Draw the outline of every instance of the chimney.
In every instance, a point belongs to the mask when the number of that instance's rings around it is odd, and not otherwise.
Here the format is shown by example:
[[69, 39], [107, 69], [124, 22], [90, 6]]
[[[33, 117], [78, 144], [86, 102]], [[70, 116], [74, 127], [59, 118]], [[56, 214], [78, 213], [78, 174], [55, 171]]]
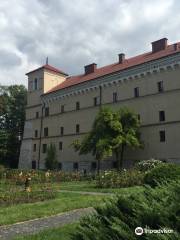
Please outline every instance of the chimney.
[[119, 55], [118, 53], [119, 59], [119, 64], [123, 63], [125, 60], [125, 54], [124, 53], [120, 53]]
[[166, 38], [162, 38], [162, 39], [155, 41], [151, 43], [152, 45], [152, 53], [159, 52], [157, 51], [165, 50], [167, 47], [167, 43], [168, 39]]
[[84, 67], [85, 71], [85, 73], [86, 75], [92, 73], [94, 73], [97, 68], [97, 64], [96, 63], [92, 63], [92, 64], [87, 65]]
[[174, 45], [174, 51], [177, 51], [178, 49], [178, 44], [176, 42]]

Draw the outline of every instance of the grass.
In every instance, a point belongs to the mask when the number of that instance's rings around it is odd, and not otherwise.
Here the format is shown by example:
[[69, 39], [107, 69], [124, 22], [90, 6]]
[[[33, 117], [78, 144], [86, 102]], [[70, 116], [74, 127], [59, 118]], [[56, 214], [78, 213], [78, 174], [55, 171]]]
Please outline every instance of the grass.
[[76, 191], [96, 192], [112, 193], [129, 194], [133, 193], [134, 192], [138, 193], [143, 191], [143, 187], [142, 186], [138, 186], [123, 188], [97, 188], [95, 184], [95, 181], [78, 181], [76, 182], [63, 182], [59, 184], [53, 184], [54, 188], [61, 190]]
[[75, 224], [70, 224], [62, 226], [62, 227], [50, 229], [51, 230], [46, 230], [34, 235], [24, 236], [17, 237], [13, 240], [69, 240], [71, 239], [71, 235], [75, 230], [78, 224], [79, 223], [73, 223]]
[[83, 195], [76, 193], [58, 193], [57, 198], [55, 199], [42, 202], [30, 203], [13, 205], [8, 207], [1, 207], [0, 210], [0, 225], [12, 224], [14, 223], [32, 219], [49, 216], [79, 208], [84, 208], [92, 206], [94, 207], [95, 206], [103, 200], [104, 196], [88, 195]]
[[[5, 225], [28, 220], [38, 218], [49, 216], [79, 208], [84, 208], [92, 206], [93, 207], [100, 203], [105, 198], [109, 197], [111, 196], [93, 195], [82, 195], [78, 193], [62, 192], [57, 191], [57, 195], [55, 199], [47, 200], [41, 202], [31, 203], [22, 203], [16, 204], [9, 206], [2, 206], [0, 209], [0, 225]], [[63, 190], [76, 191], [99, 192], [107, 192], [123, 194], [138, 193], [143, 192], [143, 187], [138, 186], [134, 187], [124, 188], [97, 188], [94, 181], [71, 181], [73, 182], [51, 183], [47, 183], [55, 190]], [[31, 189], [37, 190], [42, 184], [34, 184]], [[7, 185], [1, 184], [1, 192], [3, 189], [8, 192]], [[18, 190], [20, 186], [13, 186]]]

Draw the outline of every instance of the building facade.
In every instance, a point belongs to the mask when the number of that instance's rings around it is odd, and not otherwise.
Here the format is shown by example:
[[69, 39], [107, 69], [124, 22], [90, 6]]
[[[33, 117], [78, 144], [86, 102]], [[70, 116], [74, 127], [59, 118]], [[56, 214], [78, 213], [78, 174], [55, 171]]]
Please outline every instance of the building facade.
[[[167, 39], [163, 38], [152, 43], [152, 51], [127, 59], [124, 54], [119, 54], [118, 62], [98, 69], [95, 63], [85, 66], [83, 75], [69, 76], [65, 73], [47, 64], [37, 69], [27, 73], [28, 79], [28, 98], [26, 112], [26, 120], [24, 128], [24, 134], [22, 142], [19, 163], [19, 168], [27, 169], [36, 168], [45, 169], [44, 161], [46, 154], [48, 145], [52, 142], [56, 146], [59, 168], [65, 171], [79, 170], [86, 169], [87, 171], [96, 169], [96, 161], [91, 154], [79, 156], [72, 148], [71, 143], [76, 139], [80, 139], [90, 131], [95, 117], [99, 110], [100, 106], [108, 106], [115, 110], [125, 106], [137, 113], [140, 119], [141, 125], [141, 137], [144, 143], [144, 148], [135, 150], [127, 149], [125, 153], [125, 168], [136, 160], [141, 160], [153, 158], [160, 159], [171, 162], [180, 162], [180, 68], [180, 43], [177, 43], [169, 45]], [[111, 168], [115, 166], [115, 159], [113, 156], [102, 161], [101, 166], [102, 169]]]

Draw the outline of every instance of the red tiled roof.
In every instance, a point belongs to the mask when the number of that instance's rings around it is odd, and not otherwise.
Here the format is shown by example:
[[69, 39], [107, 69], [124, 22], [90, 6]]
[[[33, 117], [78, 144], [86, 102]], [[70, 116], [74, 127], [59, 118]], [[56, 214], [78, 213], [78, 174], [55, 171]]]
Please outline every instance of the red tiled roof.
[[38, 68], [27, 73], [25, 74], [27, 75], [38, 70], [43, 69], [43, 68], [48, 70], [52, 72], [54, 72], [68, 76], [69, 75], [60, 70], [48, 64], [46, 64]]
[[152, 52], [145, 53], [131, 58], [127, 59], [122, 63], [121, 64], [117, 62], [113, 64], [98, 68], [92, 73], [88, 74], [84, 74], [76, 76], [73, 76], [67, 77], [65, 81], [53, 88], [49, 91], [46, 94], [63, 89], [75, 85], [88, 81], [93, 80], [100, 77], [123, 70], [142, 64], [147, 62], [165, 57], [169, 55], [176, 54], [174, 53], [180, 52], [180, 43], [177, 43], [177, 48], [175, 51], [174, 44], [170, 45], [167, 46], [166, 49], [156, 52], [152, 53]]

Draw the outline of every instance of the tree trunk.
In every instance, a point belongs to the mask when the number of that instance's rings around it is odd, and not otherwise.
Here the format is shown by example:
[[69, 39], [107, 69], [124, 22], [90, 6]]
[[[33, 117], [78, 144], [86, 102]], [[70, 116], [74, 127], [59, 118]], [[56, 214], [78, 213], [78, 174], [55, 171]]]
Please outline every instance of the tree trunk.
[[97, 165], [97, 173], [99, 176], [100, 170], [100, 160], [96, 155]]
[[123, 164], [124, 150], [125, 146], [126, 145], [122, 144], [120, 157], [119, 162], [119, 170], [122, 170]]
[[119, 155], [119, 151], [117, 150], [116, 149], [115, 153], [117, 165], [117, 169], [120, 170], [120, 164]]

